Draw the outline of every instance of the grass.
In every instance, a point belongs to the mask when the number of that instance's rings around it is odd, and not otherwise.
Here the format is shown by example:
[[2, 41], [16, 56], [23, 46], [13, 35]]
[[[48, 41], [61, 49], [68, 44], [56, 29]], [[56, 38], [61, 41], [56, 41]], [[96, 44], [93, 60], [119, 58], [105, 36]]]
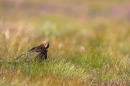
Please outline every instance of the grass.
[[[9, 7], [3, 8], [6, 6], [2, 5], [1, 8], [2, 8], [0, 18], [1, 16], [0, 25], [0, 81], [0, 85], [4, 85], [6, 86], [10, 85], [15, 86], [24, 86], [22, 85], [37, 86], [41, 85], [48, 86], [107, 86], [112, 86], [110, 85], [117, 86], [115, 85], [122, 86], [128, 86], [130, 83], [130, 67], [129, 69], [130, 61], [130, 34], [129, 36], [130, 30], [130, 26], [127, 19], [123, 18], [116, 19], [110, 18], [105, 18], [97, 15], [89, 15], [89, 11], [98, 10], [93, 12], [102, 12], [106, 12], [112, 8], [107, 5], [106, 4], [106, 8], [99, 7], [96, 10], [95, 5], [97, 8], [100, 4], [89, 3], [88, 13], [81, 13], [81, 16], [85, 15], [90, 18], [86, 20], [82, 20], [82, 17], [76, 14], [72, 14], [68, 15], [70, 13], [56, 14], [52, 15], [51, 13], [46, 14], [42, 14], [42, 13], [36, 10], [40, 3], [34, 4], [31, 5], [31, 2], [27, 2], [33, 7], [33, 12], [37, 12], [36, 14], [32, 14], [30, 8], [27, 9], [17, 8], [15, 6], [11, 8], [11, 11], [9, 11]], [[48, 52], [48, 60], [40, 63], [34, 62], [29, 63], [23, 62], [8, 64], [8, 62], [12, 61], [18, 56], [25, 52], [32, 47], [39, 45], [43, 40], [49, 40], [50, 46]], [[62, 4], [61, 8], [65, 9], [67, 4], [71, 4], [68, 2]], [[120, 3], [115, 4], [116, 1], [114, 1], [112, 6], [120, 6]], [[59, 4], [55, 6], [61, 6]], [[16, 14], [12, 13], [16, 12]]]

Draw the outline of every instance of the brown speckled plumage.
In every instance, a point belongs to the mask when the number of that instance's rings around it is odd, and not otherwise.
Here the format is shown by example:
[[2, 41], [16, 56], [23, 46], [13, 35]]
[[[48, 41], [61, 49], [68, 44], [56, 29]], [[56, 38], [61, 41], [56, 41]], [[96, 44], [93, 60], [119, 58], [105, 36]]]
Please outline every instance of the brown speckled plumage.
[[15, 61], [20, 61], [24, 60], [29, 61], [34, 61], [32, 60], [39, 61], [46, 60], [47, 58], [47, 54], [49, 46], [49, 42], [45, 41], [43, 41], [41, 45], [34, 47], [29, 50], [24, 54], [23, 54], [15, 59], [17, 60]]

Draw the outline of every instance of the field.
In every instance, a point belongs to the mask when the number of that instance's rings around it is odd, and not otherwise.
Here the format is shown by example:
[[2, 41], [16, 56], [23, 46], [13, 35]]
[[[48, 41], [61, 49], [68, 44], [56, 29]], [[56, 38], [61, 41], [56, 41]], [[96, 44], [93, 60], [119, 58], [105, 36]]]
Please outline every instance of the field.
[[[130, 22], [130, 5], [129, 0], [119, 0], [107, 1], [99, 0], [95, 1], [83, 0], [69, 0], [63, 1], [57, 0], [50, 1], [46, 0], [42, 1], [38, 0], [1, 0], [0, 3], [0, 86], [129, 86], [130, 84]], [[25, 62], [21, 62], [9, 64], [8, 62], [13, 62], [17, 56], [21, 55], [31, 48], [40, 44], [40, 43], [45, 40], [49, 41], [50, 45], [48, 52], [48, 60], [39, 63], [35, 62], [29, 63]]]

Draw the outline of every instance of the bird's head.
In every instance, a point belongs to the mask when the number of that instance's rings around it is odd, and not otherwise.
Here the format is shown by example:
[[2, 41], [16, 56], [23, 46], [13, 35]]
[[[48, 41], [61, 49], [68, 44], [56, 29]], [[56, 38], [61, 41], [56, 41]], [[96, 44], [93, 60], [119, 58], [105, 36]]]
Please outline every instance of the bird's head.
[[49, 42], [47, 41], [43, 41], [41, 45], [45, 47], [47, 50], [49, 47]]

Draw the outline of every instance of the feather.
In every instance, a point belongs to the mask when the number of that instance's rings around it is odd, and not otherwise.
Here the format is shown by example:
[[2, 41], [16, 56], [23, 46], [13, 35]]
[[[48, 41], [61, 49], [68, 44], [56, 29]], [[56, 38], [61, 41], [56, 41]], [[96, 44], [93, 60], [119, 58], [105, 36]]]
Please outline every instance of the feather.
[[42, 44], [38, 46], [34, 47], [30, 49], [25, 53], [17, 57], [15, 61], [23, 61], [24, 60], [29, 61], [36, 60], [40, 61], [48, 59], [47, 58], [47, 54], [48, 50], [47, 50], [49, 47], [49, 43], [47, 41], [43, 41], [45, 42], [42, 42]]

